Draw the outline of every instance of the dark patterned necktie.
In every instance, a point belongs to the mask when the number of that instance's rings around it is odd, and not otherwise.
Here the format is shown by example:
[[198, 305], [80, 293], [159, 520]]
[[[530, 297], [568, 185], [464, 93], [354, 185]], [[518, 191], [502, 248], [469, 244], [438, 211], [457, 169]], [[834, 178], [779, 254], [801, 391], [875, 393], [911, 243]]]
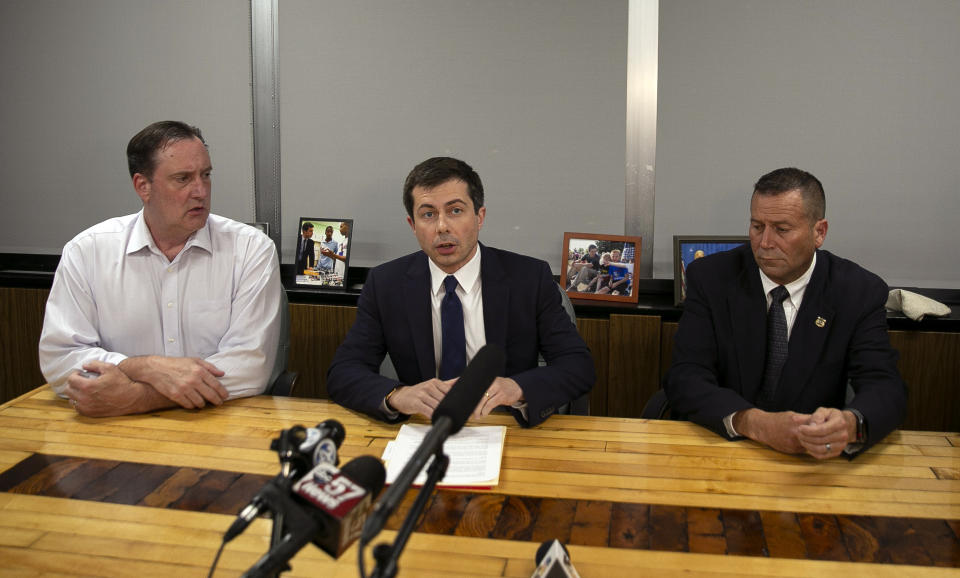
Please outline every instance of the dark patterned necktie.
[[444, 279], [445, 295], [440, 305], [441, 317], [441, 361], [439, 373], [439, 379], [445, 380], [460, 376], [466, 364], [466, 351], [464, 322], [462, 304], [455, 291], [458, 285], [457, 279], [453, 275], [449, 275]]
[[767, 346], [763, 385], [756, 404], [763, 409], [771, 409], [783, 366], [788, 356], [788, 345], [787, 324], [782, 302], [790, 295], [784, 286], [778, 286], [771, 291], [772, 300], [767, 317]]

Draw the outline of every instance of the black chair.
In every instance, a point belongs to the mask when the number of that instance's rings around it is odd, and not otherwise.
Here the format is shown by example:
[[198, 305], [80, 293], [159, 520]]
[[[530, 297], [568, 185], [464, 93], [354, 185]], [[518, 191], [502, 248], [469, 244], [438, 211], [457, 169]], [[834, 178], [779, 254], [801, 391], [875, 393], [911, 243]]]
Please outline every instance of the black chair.
[[263, 395], [282, 396], [291, 396], [298, 377], [298, 373], [287, 370], [290, 346], [290, 317], [288, 301], [285, 290], [281, 290], [281, 324], [277, 357], [272, 375], [272, 380]]
[[[557, 409], [557, 414], [566, 415], [590, 415], [590, 395], [589, 392]], [[572, 304], [566, 292], [562, 286], [558, 284], [557, 286], [561, 295], [562, 305], [574, 325], [576, 325], [576, 315]], [[543, 367], [546, 363], [542, 356], [539, 358], [539, 365]]]
[[669, 419], [669, 402], [663, 389], [659, 389], [649, 399], [643, 409], [640, 417], [646, 419]]

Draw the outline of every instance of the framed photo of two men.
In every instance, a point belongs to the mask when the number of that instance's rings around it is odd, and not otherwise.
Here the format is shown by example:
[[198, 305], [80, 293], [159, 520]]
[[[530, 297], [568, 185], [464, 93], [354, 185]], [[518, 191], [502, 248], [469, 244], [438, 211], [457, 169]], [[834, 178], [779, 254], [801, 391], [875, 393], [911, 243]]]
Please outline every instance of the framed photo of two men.
[[295, 283], [299, 286], [322, 288], [343, 288], [349, 267], [350, 243], [353, 232], [353, 219], [300, 217], [295, 247]]
[[638, 299], [637, 287], [633, 280], [635, 259], [639, 258], [641, 246], [641, 237], [592, 233], [581, 233], [565, 232], [564, 236], [562, 258], [562, 272], [561, 282], [570, 298], [630, 302], [636, 303]]

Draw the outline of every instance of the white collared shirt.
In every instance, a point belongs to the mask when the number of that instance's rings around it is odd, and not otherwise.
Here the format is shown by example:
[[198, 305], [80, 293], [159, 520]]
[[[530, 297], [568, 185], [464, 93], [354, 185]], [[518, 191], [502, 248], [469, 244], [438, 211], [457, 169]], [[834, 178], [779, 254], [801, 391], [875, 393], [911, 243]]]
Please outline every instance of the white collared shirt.
[[280, 329], [281, 285], [275, 247], [270, 239], [252, 227], [211, 214], [205, 226], [192, 235], [178, 255], [171, 262], [157, 247], [141, 213], [110, 219], [85, 230], [65, 245], [48, 300], [39, 347], [41, 370], [56, 392], [61, 393], [68, 375], [91, 359], [117, 364], [128, 357], [148, 355], [203, 358], [226, 373], [220, 380], [232, 398], [261, 394], [274, 373]]
[[[784, 286], [790, 295], [782, 302], [787, 323], [788, 341], [792, 333], [792, 328], [802, 301], [805, 290], [812, 276], [816, 263], [816, 253], [815, 251], [810, 265], [804, 274], [795, 280], [789, 283]], [[772, 301], [771, 291], [780, 285], [767, 277], [760, 269], [760, 276], [766, 299], [768, 311]]]
[[[466, 344], [466, 362], [470, 361], [480, 348], [486, 344], [483, 314], [482, 283], [480, 274], [481, 252], [477, 244], [475, 255], [454, 274], [458, 282], [456, 293], [461, 302], [463, 313]], [[439, 366], [442, 355], [441, 304], [445, 295], [444, 280], [448, 275], [428, 258], [431, 280], [431, 303], [436, 375], [439, 375]]]

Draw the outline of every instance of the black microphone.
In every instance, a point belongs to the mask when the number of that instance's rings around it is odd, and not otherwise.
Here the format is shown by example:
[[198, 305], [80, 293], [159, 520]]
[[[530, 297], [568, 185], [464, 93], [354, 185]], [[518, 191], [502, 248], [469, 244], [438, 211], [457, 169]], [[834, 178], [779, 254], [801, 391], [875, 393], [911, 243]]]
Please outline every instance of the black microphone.
[[562, 543], [555, 539], [542, 543], [538, 549], [535, 557], [537, 567], [530, 578], [580, 578], [580, 576], [571, 563], [568, 551]]
[[361, 456], [349, 462], [340, 470], [328, 463], [320, 463], [294, 485], [292, 496], [273, 487], [267, 499], [284, 513], [286, 525], [282, 540], [243, 575], [247, 577], [271, 576], [280, 569], [304, 546], [311, 541], [336, 559], [359, 537], [370, 504], [383, 487], [386, 474], [380, 460], [372, 456]]
[[336, 466], [339, 462], [337, 451], [346, 436], [344, 426], [338, 420], [328, 419], [313, 428], [305, 428], [299, 425], [282, 431], [280, 435], [271, 441], [271, 449], [278, 452], [281, 463], [281, 473], [258, 493], [240, 513], [225, 534], [223, 542], [229, 542], [245, 530], [264, 510], [269, 509], [263, 498], [263, 494], [270, 484], [288, 485], [294, 478], [314, 465], [325, 463]]
[[328, 463], [335, 466], [339, 464], [338, 450], [342, 444], [345, 437], [345, 429], [342, 423], [334, 419], [328, 419], [313, 428], [307, 429], [303, 440], [298, 448], [301, 454], [312, 455], [312, 464]]
[[434, 411], [432, 415], [432, 426], [417, 449], [394, 481], [375, 505], [363, 528], [361, 543], [366, 545], [381, 531], [390, 516], [403, 499], [404, 495], [431, 456], [437, 452], [448, 437], [460, 431], [486, 391], [498, 375], [504, 374], [505, 355], [502, 349], [494, 344], [487, 344], [477, 352], [460, 377]]

